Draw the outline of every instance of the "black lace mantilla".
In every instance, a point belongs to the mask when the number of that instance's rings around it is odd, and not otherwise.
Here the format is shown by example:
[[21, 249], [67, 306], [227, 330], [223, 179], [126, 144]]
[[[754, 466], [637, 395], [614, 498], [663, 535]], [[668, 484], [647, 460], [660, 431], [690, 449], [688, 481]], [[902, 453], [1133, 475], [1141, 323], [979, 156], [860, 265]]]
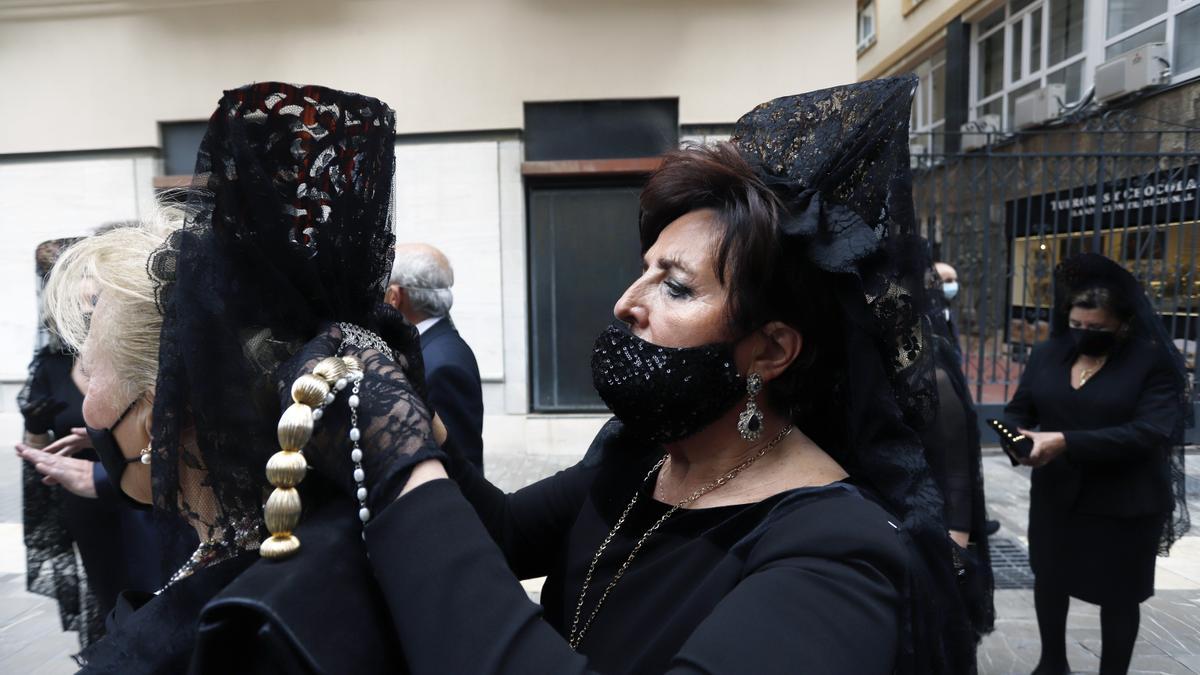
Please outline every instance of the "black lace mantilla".
[[170, 517], [181, 514], [208, 527], [209, 537], [232, 542], [237, 524], [261, 523], [266, 460], [277, 448], [275, 428], [280, 412], [275, 369], [329, 322], [347, 321], [387, 334], [374, 320], [392, 259], [391, 193], [394, 158], [394, 113], [386, 104], [365, 96], [314, 86], [260, 83], [224, 92], [202, 141], [195, 172], [203, 187], [187, 194], [185, 223], [147, 262], [147, 271], [159, 286], [156, 298], [164, 315], [154, 414], [152, 477], [156, 510]]
[[934, 418], [937, 396], [926, 311], [928, 302], [923, 280], [931, 262], [917, 233], [913, 207], [908, 146], [908, 124], [916, 77], [907, 76], [866, 82], [776, 99], [759, 106], [738, 120], [732, 139], [786, 205], [788, 214], [780, 228], [785, 249], [798, 264], [814, 268], [824, 287], [836, 296], [840, 316], [829, 319], [843, 323], [847, 356], [824, 407], [832, 417], [841, 416], [844, 448], [830, 448], [851, 474], [881, 494], [903, 523], [902, 532], [923, 564], [915, 565], [912, 586], [906, 592], [911, 612], [906, 618], [899, 672], [960, 673], [974, 657], [974, 640], [955, 588], [950, 544], [942, 517], [943, 503], [916, 432]]

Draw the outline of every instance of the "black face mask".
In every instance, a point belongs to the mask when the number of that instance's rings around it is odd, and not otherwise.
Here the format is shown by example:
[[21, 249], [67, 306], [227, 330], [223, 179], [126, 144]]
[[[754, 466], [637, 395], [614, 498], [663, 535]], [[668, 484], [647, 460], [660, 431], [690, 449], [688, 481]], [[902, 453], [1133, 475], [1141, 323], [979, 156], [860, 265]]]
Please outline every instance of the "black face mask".
[[729, 410], [746, 392], [745, 380], [735, 369], [732, 344], [721, 343], [689, 348], [671, 348], [654, 345], [633, 335], [625, 324], [613, 324], [600, 334], [595, 342], [591, 364], [594, 387], [615, 416], [634, 431], [657, 443], [669, 442], [688, 437], [707, 426]]
[[143, 510], [151, 509], [150, 505], [144, 504], [128, 496], [121, 487], [121, 481], [125, 468], [129, 464], [139, 462], [140, 457], [126, 458], [122, 452], [114, 434], [115, 430], [134, 408], [140, 399], [135, 399], [118, 418], [110, 428], [104, 429], [86, 428], [92, 444], [108, 476], [109, 480], [116, 490], [132, 507]]
[[1110, 352], [1116, 342], [1116, 333], [1113, 331], [1070, 328], [1071, 335], [1079, 352], [1089, 356], [1101, 356]]

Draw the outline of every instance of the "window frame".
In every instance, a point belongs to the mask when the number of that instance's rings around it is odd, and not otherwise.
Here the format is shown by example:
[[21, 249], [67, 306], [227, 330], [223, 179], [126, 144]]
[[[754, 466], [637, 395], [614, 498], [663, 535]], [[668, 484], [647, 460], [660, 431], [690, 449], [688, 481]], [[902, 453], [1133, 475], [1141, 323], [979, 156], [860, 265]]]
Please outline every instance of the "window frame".
[[918, 78], [918, 85], [914, 96], [913, 111], [914, 124], [910, 124], [909, 140], [910, 146], [921, 145], [927, 154], [938, 155], [945, 151], [936, 149], [935, 136], [945, 132], [945, 107], [943, 102], [942, 118], [932, 119], [934, 104], [934, 89], [932, 85], [935, 71], [941, 67], [943, 75], [943, 97], [945, 93], [946, 51], [944, 47], [916, 67], [913, 71]]
[[1160, 23], [1166, 22], [1165, 40], [1170, 50], [1172, 64], [1170, 82], [1179, 82], [1200, 76], [1200, 65], [1186, 72], [1176, 72], [1174, 62], [1175, 40], [1175, 30], [1178, 16], [1188, 10], [1200, 6], [1200, 0], [1168, 0], [1166, 11], [1111, 37], [1107, 37], [1108, 4], [1110, 0], [1101, 0], [1098, 4], [1103, 11], [1094, 23], [1093, 30], [1088, 32], [1089, 36], [1096, 35], [1099, 46], [1095, 53], [1098, 58], [1095, 62], [1097, 66], [1109, 59], [1118, 56], [1109, 57], [1105, 56], [1109, 47], [1142, 31], [1152, 28]]
[[[1171, 51], [1172, 69], [1169, 83], [1175, 84], [1200, 77], [1200, 65], [1187, 71], [1177, 72], [1174, 62], [1176, 46], [1176, 28], [1178, 17], [1185, 12], [1200, 7], [1200, 0], [1168, 0], [1167, 10], [1111, 37], [1106, 36], [1109, 0], [1083, 0], [1082, 50], [1052, 65], [1050, 48], [1052, 0], [1035, 0], [1013, 13], [1010, 0], [1005, 0], [1004, 4], [991, 6], [966, 19], [971, 24], [967, 120], [979, 120], [985, 107], [994, 106], [1000, 110], [1002, 130], [1010, 130], [1012, 123], [1009, 112], [1012, 107], [1009, 97], [1016, 91], [1035, 82], [1043, 86], [1066, 69], [1078, 66], [1080, 70], [1079, 93], [1081, 97], [1092, 89], [1096, 68], [1107, 61], [1106, 52], [1109, 47], [1142, 31], [1166, 22], [1165, 38]], [[981, 98], [982, 82], [979, 71], [984, 40], [1003, 30], [1002, 86], [994, 93]], [[1030, 24], [1025, 19], [1038, 7], [1042, 11], [1041, 68], [1033, 71], [1028, 61]], [[1013, 78], [1013, 25], [1018, 26], [1022, 31], [1019, 77]], [[997, 10], [1003, 13], [1002, 21], [984, 31], [978, 30], [984, 19], [991, 17]], [[1065, 101], [1069, 106], [1077, 101]]]
[[[859, 4], [856, 16], [856, 49], [859, 55], [875, 44], [877, 32], [877, 16], [875, 6], [875, 0], [865, 0]], [[870, 29], [869, 34], [864, 34], [864, 22]]]
[[[969, 106], [968, 120], [976, 120], [982, 117], [981, 109], [987, 106], [999, 104], [1001, 131], [1013, 128], [1009, 110], [1015, 106], [1015, 93], [1036, 83], [1038, 87], [1047, 86], [1048, 78], [1084, 60], [1080, 85], [1080, 96], [1090, 88], [1092, 76], [1086, 64], [1090, 56], [1088, 47], [1096, 42], [1087, 27], [1095, 14], [1095, 4], [1108, 0], [1089, 0], [1084, 7], [1084, 42], [1079, 52], [1055, 63], [1050, 64], [1051, 0], [1036, 0], [1014, 12], [1007, 0], [1000, 9], [1004, 12], [1004, 19], [984, 32], [978, 31], [978, 22], [972, 23], [972, 32], [970, 56]], [[1000, 66], [1002, 73], [1000, 90], [981, 98], [981, 83], [978, 70], [983, 42], [999, 33], [1003, 34], [1003, 61]], [[1038, 68], [1032, 68], [1032, 47], [1035, 38], [1040, 50]], [[1014, 54], [1016, 30], [1021, 32], [1020, 54]], [[1035, 37], [1033, 15], [1040, 12], [1040, 29]], [[1014, 58], [1020, 58], [1020, 65], [1015, 78], [1013, 72]], [[1069, 105], [1077, 101], [1064, 101]]]

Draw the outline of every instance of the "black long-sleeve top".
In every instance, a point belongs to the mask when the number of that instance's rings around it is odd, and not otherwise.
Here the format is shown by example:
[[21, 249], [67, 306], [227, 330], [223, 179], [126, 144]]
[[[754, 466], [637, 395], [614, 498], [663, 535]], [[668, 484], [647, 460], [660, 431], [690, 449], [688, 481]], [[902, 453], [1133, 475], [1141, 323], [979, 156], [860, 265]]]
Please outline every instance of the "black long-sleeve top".
[[1009, 420], [1022, 428], [1064, 432], [1066, 452], [1033, 472], [1031, 487], [1035, 494], [1043, 494], [1062, 507], [1084, 513], [1125, 517], [1167, 512], [1173, 506], [1166, 451], [1179, 414], [1177, 385], [1170, 364], [1160, 350], [1137, 338], [1121, 346], [1080, 389], [1071, 387], [1071, 369], [1076, 353], [1069, 335], [1054, 337], [1034, 347], [1016, 392], [1004, 411]]
[[[619, 425], [610, 423], [596, 440], [602, 450], [584, 462], [512, 494], [503, 494], [472, 470], [456, 467], [456, 481], [434, 481], [420, 486], [384, 510], [367, 527], [368, 550], [412, 673], [582, 673], [586, 672], [761, 673], [890, 673], [898, 646], [900, 590], [906, 575], [906, 554], [889, 514], [849, 482], [787, 491], [753, 504], [678, 511], [649, 539], [609, 595], [576, 654], [567, 643], [579, 591], [591, 558], [634, 493], [642, 489], [638, 502], [598, 563], [580, 621], [584, 621], [642, 533], [670, 507], [654, 500], [642, 483], [657, 454], [631, 447], [620, 439]], [[545, 575], [541, 607], [529, 601], [517, 579]]]

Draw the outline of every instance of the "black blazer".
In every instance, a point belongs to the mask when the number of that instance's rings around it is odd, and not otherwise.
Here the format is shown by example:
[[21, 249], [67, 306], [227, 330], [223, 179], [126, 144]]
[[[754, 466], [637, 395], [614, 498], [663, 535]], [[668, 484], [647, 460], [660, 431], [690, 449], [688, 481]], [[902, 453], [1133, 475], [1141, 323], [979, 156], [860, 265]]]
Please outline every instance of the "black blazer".
[[446, 316], [428, 329], [421, 337], [421, 347], [430, 402], [464, 456], [483, 471], [482, 445], [483, 409], [480, 374], [474, 354], [459, 334], [450, 318]]
[[1071, 387], [1070, 372], [1075, 353], [1072, 339], [1065, 334], [1035, 345], [1013, 398], [1004, 411], [1009, 421], [1025, 428], [1064, 432], [1066, 451], [1045, 466], [1033, 470], [1032, 491], [1043, 491], [1061, 507], [1087, 514], [1128, 517], [1167, 512], [1173, 507], [1168, 456], [1172, 433], [1178, 422], [1179, 406], [1174, 403], [1178, 393], [1170, 364], [1160, 350], [1137, 338], [1121, 346], [1089, 381], [1077, 390]]

